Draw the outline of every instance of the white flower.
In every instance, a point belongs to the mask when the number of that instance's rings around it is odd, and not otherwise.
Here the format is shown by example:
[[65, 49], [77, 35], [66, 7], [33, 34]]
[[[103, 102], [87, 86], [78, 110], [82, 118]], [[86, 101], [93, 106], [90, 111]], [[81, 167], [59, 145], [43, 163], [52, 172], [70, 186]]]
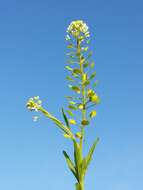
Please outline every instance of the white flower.
[[72, 34], [74, 36], [78, 36], [82, 34], [86, 37], [87, 37], [91, 36], [89, 35], [88, 26], [86, 25], [87, 24], [82, 21], [82, 20], [79, 20], [71, 22], [68, 28], [67, 29], [67, 33]]
[[39, 111], [37, 110], [41, 107], [42, 103], [42, 102], [39, 98], [39, 96], [35, 96], [35, 97], [29, 99], [26, 105], [29, 110], [32, 111]]

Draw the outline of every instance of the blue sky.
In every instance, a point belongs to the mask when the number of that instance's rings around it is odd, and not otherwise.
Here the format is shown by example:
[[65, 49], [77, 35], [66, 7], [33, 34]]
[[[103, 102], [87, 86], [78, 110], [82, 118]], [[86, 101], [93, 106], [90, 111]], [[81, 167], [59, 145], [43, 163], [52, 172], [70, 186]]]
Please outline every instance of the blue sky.
[[62, 153], [62, 149], [72, 151], [70, 142], [63, 138], [60, 132], [50, 121], [43, 117], [36, 124], [32, 120], [32, 114], [26, 110], [25, 105], [28, 98], [32, 96], [39, 95], [43, 101], [45, 107], [59, 118], [61, 118], [60, 111], [62, 105], [66, 103], [64, 96], [69, 92], [65, 80], [66, 72], [64, 68], [66, 61], [66, 47], [64, 38], [66, 29], [71, 21], [77, 19], [82, 19], [89, 25], [92, 36], [91, 48], [94, 52], [96, 64], [97, 77], [100, 82], [97, 90], [101, 97], [101, 103], [98, 107], [98, 113], [94, 123], [87, 131], [87, 137], [86, 150], [96, 137], [100, 136], [100, 142], [97, 148], [86, 178], [86, 190], [105, 190], [126, 190], [143, 189], [142, 178], [143, 180], [143, 140], [142, 136], [143, 132], [143, 113], [142, 109], [143, 101], [143, 60], [142, 56], [143, 48], [143, 22], [142, 1], [122, 0], [118, 1], [108, 0], [71, 1], [25, 0], [21, 1], [7, 0], [4, 1], [0, 0], [0, 7], [0, 101], [1, 99], [0, 120], [0, 189], [5, 190], [47, 190], [64, 189], [73, 190], [75, 181], [66, 166]]

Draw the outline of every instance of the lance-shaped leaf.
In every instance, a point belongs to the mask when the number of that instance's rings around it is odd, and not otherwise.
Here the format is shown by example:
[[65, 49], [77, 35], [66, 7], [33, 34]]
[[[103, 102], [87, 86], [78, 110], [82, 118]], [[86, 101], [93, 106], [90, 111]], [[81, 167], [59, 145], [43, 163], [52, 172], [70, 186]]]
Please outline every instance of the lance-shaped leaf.
[[73, 134], [69, 128], [67, 127], [59, 120], [52, 115], [42, 107], [40, 107], [39, 110], [40, 111], [46, 116], [50, 119], [63, 131], [70, 136], [71, 136], [72, 139], [76, 139], [75, 138]]
[[70, 129], [70, 125], [68, 121], [68, 119], [65, 113], [63, 107], [62, 110], [62, 114], [67, 127]]
[[94, 78], [96, 76], [96, 72], [95, 72], [92, 74], [91, 75], [89, 78], [90, 80]]
[[67, 76], [66, 79], [71, 82], [74, 82], [74, 79], [69, 76]]
[[76, 86], [72, 86], [71, 89], [77, 93], [80, 94], [80, 88]]
[[82, 155], [80, 147], [78, 143], [74, 140], [73, 139], [74, 147], [74, 155], [75, 167], [79, 181], [82, 177], [81, 169], [82, 159]]
[[66, 96], [64, 97], [70, 100], [74, 99], [73, 98], [72, 96]]
[[99, 142], [99, 138], [97, 138], [90, 149], [88, 155], [83, 159], [82, 164], [82, 171], [84, 174], [85, 176], [85, 174], [92, 159], [93, 154], [97, 144]]
[[87, 68], [89, 66], [89, 62], [85, 62], [83, 65], [84, 68]]
[[73, 105], [69, 105], [68, 108], [73, 110], [77, 110], [77, 107]]
[[63, 154], [66, 160], [68, 166], [70, 170], [73, 174], [78, 181], [78, 178], [75, 168], [74, 164], [67, 153], [65, 152], [67, 151], [63, 151]]
[[90, 65], [90, 68], [93, 69], [95, 64], [93, 61]]
[[65, 68], [70, 71], [74, 70], [70, 67], [68, 66], [67, 66]]
[[67, 110], [66, 111], [69, 115], [73, 117], [75, 115], [71, 112], [73, 111]]
[[73, 70], [73, 73], [79, 75], [77, 74], [81, 74], [81, 70], [77, 68]]

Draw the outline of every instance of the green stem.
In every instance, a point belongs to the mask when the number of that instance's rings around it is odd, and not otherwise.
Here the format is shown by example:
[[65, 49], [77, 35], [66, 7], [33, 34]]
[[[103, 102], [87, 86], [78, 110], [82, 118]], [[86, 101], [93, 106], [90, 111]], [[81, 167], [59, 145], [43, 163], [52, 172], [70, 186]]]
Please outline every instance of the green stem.
[[[85, 106], [86, 102], [86, 94], [85, 87], [83, 83], [83, 77], [84, 73], [83, 62], [81, 55], [81, 52], [80, 41], [81, 40], [77, 39], [77, 53], [79, 60], [80, 69], [81, 73], [81, 86], [82, 84], [81, 88], [82, 102], [83, 106], [84, 104], [84, 109], [82, 109], [82, 120], [85, 120], [86, 118], [86, 110]], [[82, 124], [81, 128], [81, 132], [82, 138], [80, 140], [80, 146], [81, 156], [83, 159], [83, 147], [84, 131], [84, 127]], [[77, 186], [77, 190], [84, 190], [84, 177], [82, 177], [82, 180], [81, 178]]]

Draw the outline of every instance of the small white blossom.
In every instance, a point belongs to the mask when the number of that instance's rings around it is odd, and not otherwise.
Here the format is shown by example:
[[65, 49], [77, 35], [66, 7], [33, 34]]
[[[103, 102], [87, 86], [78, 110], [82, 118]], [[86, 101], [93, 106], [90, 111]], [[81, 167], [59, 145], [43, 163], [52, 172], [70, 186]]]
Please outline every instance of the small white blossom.
[[29, 110], [32, 111], [39, 111], [37, 110], [41, 107], [42, 103], [42, 102], [39, 98], [39, 96], [35, 96], [35, 97], [29, 99], [26, 105]]
[[89, 32], [88, 27], [86, 24], [86, 22], [85, 24], [82, 20], [79, 20], [75, 21], [71, 22], [71, 23], [67, 29], [67, 33], [74, 35], [72, 36], [77, 36], [81, 34], [82, 33], [85, 37], [89, 37], [90, 36]]

